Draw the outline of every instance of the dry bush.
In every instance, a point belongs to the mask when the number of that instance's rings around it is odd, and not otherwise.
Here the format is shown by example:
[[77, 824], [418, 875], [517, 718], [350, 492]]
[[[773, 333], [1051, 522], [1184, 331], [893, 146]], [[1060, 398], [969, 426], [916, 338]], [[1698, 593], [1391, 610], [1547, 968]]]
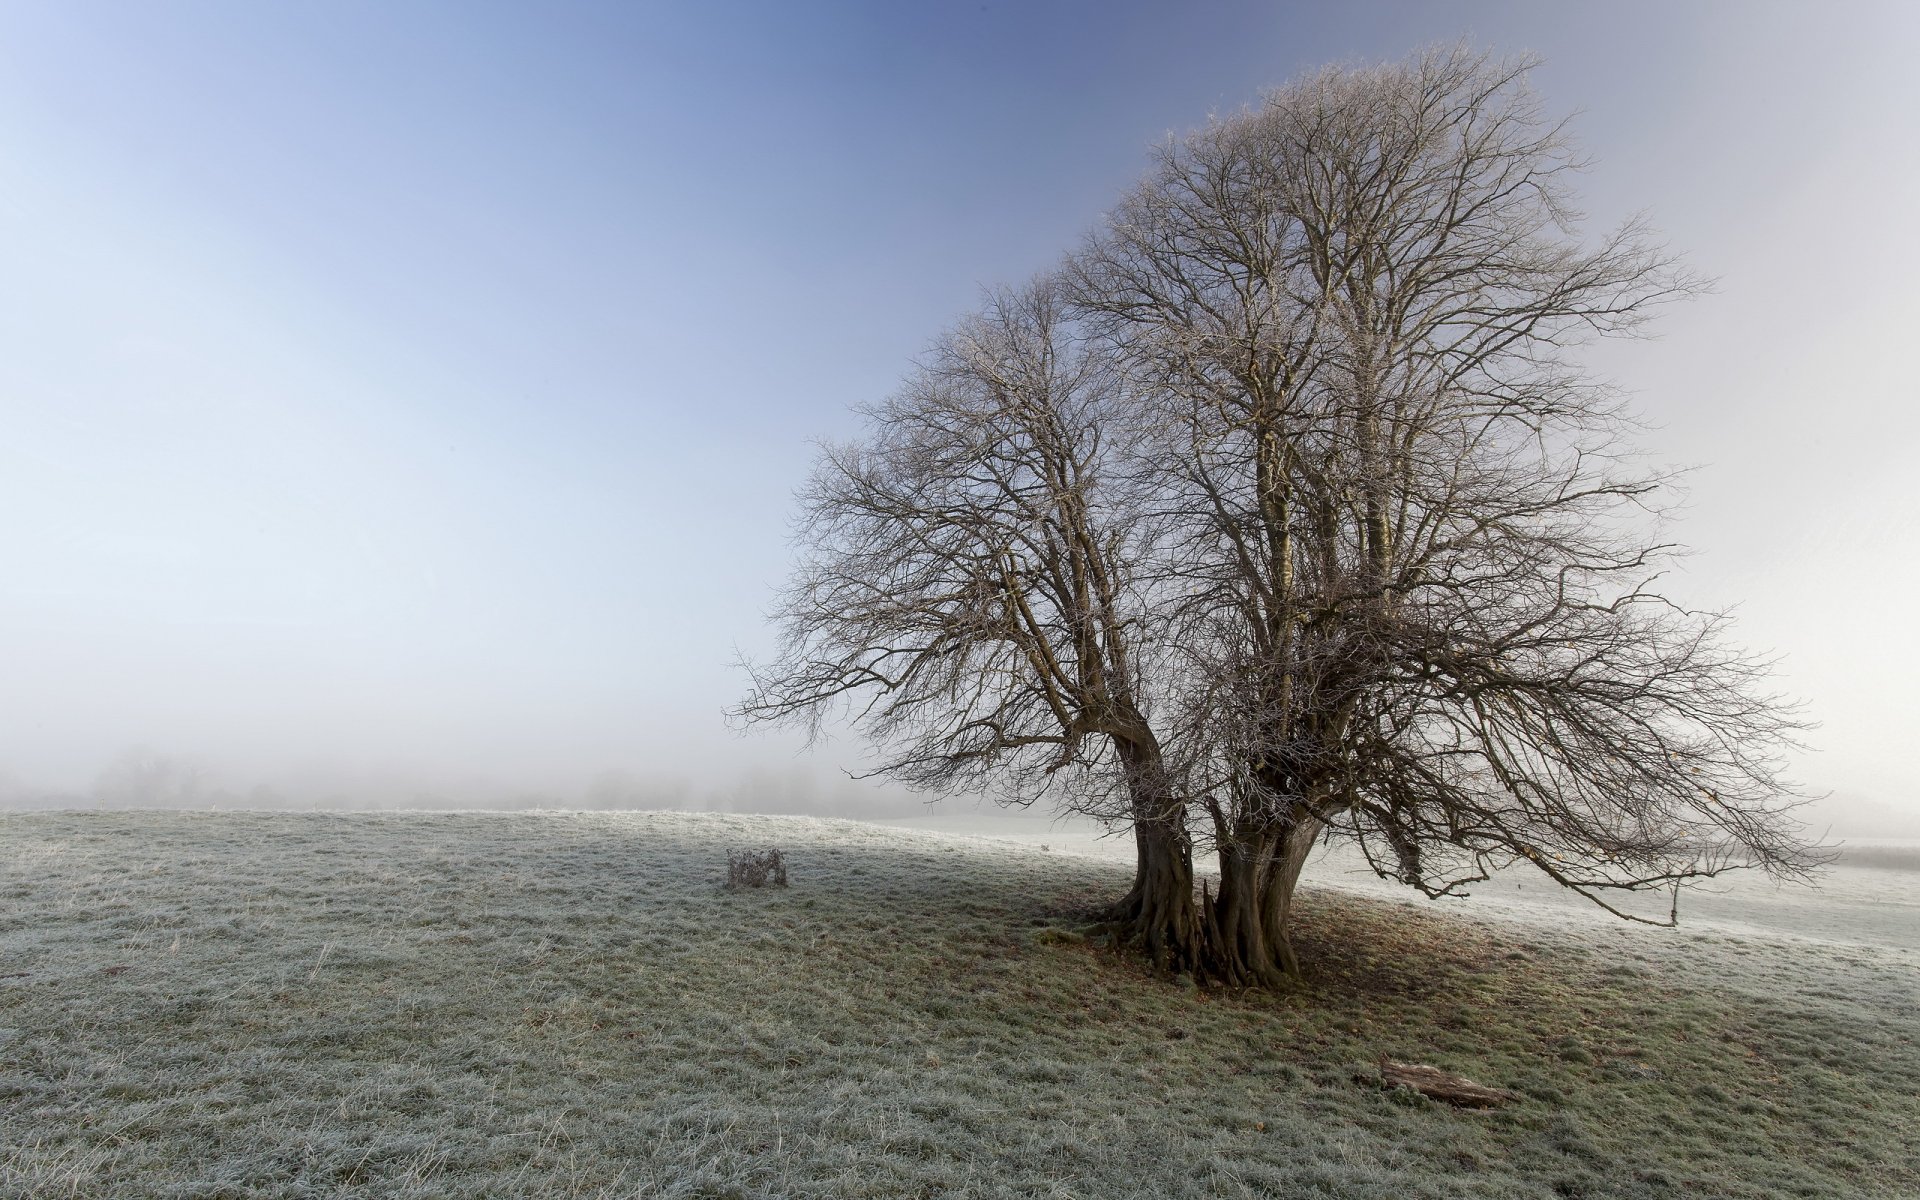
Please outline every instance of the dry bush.
[[776, 848], [770, 848], [763, 851], [730, 851], [728, 855], [728, 889], [746, 887], [758, 888], [770, 885], [784, 887], [788, 885], [786, 866], [781, 851]]

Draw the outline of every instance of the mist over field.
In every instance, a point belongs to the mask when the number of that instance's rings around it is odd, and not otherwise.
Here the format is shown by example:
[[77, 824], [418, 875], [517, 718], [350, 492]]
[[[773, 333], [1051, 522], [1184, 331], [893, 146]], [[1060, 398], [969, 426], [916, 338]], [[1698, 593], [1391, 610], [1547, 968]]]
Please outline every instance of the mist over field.
[[1072, 1198], [1410, 1200], [1875, 1200], [1920, 1195], [1920, 622], [1913, 329], [1920, 324], [1920, 7], [1898, 2], [1540, 5], [1494, 0], [718, 4], [26, 0], [0, 7], [0, 1197]]
[[1023, 278], [1071, 245], [1140, 171], [1150, 146], [1321, 62], [1382, 60], [1455, 37], [1543, 56], [1535, 85], [1595, 165], [1578, 187], [1592, 229], [1641, 210], [1716, 290], [1660, 316], [1654, 340], [1598, 345], [1592, 359], [1648, 416], [1657, 460], [1697, 466], [1675, 536], [1696, 550], [1665, 583], [1687, 604], [1737, 607], [1740, 639], [1781, 658], [1776, 682], [1817, 724], [1792, 772], [1835, 835], [1920, 836], [1920, 781], [1910, 751], [1914, 496], [1904, 480], [1916, 413], [1904, 357], [1916, 273], [1914, 140], [1913, 9], [1904, 5], [1617, 6], [1589, 12], [1467, 4], [1324, 11], [1248, 3], [1177, 14], [1147, 7], [738, 9], [728, 16], [593, 6], [469, 17], [431, 6], [349, 12], [15, 5], [0, 40], [0, 152], [10, 199], [0, 230], [8, 350], [0, 368], [0, 806], [658, 807], [860, 815], [917, 812], [924, 798], [846, 779], [872, 765], [856, 735], [806, 751], [790, 733], [733, 734], [720, 715], [746, 688], [736, 660], [770, 651], [765, 612], [789, 559], [787, 515], [817, 440], [853, 431], [847, 405], [881, 398], [983, 286]]
[[[899, 789], [845, 776], [825, 777], [811, 764], [745, 767], [730, 776], [717, 769], [679, 773], [608, 770], [583, 778], [577, 772], [557, 771], [514, 778], [491, 774], [322, 763], [277, 772], [258, 782], [244, 781], [197, 760], [135, 747], [115, 756], [90, 785], [72, 790], [35, 788], [0, 776], [0, 808], [17, 810], [54, 809], [122, 810], [133, 809], [301, 811], [611, 809], [770, 813], [858, 818], [896, 818], [923, 813], [932, 800]], [[977, 812], [979, 805], [962, 799], [960, 808]]]

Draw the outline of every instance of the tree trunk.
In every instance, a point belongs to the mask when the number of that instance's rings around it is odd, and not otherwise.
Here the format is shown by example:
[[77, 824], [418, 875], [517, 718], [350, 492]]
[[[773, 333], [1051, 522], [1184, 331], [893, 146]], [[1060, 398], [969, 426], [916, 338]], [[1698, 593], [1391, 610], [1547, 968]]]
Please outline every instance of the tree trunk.
[[1300, 975], [1300, 966], [1290, 938], [1291, 909], [1299, 877], [1318, 837], [1325, 826], [1321, 820], [1305, 812], [1296, 813], [1294, 823], [1286, 829], [1269, 874], [1263, 912], [1268, 943], [1274, 947], [1284, 973], [1292, 978]]
[[1203, 931], [1201, 913], [1195, 902], [1191, 839], [1186, 828], [1184, 808], [1171, 793], [1158, 746], [1149, 733], [1136, 738], [1115, 738], [1115, 747], [1125, 769], [1132, 798], [1137, 854], [1135, 882], [1129, 894], [1103, 914], [1118, 944], [1139, 948], [1159, 969], [1172, 972], [1196, 972], [1202, 964]]
[[1219, 849], [1221, 874], [1219, 894], [1206, 905], [1205, 974], [1220, 982], [1235, 987], [1274, 986], [1300, 974], [1300, 966], [1290, 941], [1288, 926], [1295, 885], [1323, 823], [1303, 811], [1296, 811], [1286, 823], [1266, 829], [1243, 831], [1223, 842]]
[[1202, 920], [1195, 900], [1191, 842], [1183, 823], [1177, 816], [1136, 823], [1136, 830], [1142, 833], [1139, 897], [1130, 921], [1118, 925], [1119, 941], [1141, 949], [1159, 969], [1176, 973], [1197, 971], [1202, 963]]
[[1285, 977], [1285, 964], [1267, 937], [1269, 923], [1265, 918], [1266, 887], [1278, 838], [1269, 832], [1235, 831], [1234, 835], [1219, 845], [1220, 877], [1218, 894], [1206, 906], [1206, 974], [1221, 983], [1234, 987], [1274, 986]]

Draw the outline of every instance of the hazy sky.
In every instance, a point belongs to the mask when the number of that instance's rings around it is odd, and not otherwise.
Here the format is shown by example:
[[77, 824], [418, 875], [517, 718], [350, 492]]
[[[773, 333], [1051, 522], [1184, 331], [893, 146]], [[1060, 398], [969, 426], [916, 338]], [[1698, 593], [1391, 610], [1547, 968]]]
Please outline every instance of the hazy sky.
[[[624, 4], [60, 3], [0, 8], [0, 772], [31, 785], [83, 789], [128, 745], [198, 757], [235, 785], [320, 768], [565, 791], [608, 768], [705, 780], [794, 761], [790, 737], [735, 738], [720, 716], [744, 685], [731, 660], [769, 645], [762, 613], [786, 567], [789, 500], [819, 438], [851, 431], [845, 406], [887, 393], [920, 347], [992, 285], [1048, 267], [1144, 169], [1147, 145], [1324, 61], [1394, 59], [1435, 38], [1546, 57], [1535, 84], [1598, 161], [1583, 191], [1596, 226], [1641, 209], [1720, 289], [1663, 320], [1660, 341], [1607, 347], [1600, 361], [1656, 421], [1662, 458], [1699, 465], [1682, 537], [1699, 550], [1674, 585], [1689, 601], [1741, 605], [1743, 638], [1785, 653], [1783, 681], [1824, 725], [1799, 773], [1810, 784], [1920, 809], [1916, 737], [1916, 345], [1920, 345], [1920, 6], [1705, 4]], [[823, 773], [860, 755], [842, 741], [807, 760]]]

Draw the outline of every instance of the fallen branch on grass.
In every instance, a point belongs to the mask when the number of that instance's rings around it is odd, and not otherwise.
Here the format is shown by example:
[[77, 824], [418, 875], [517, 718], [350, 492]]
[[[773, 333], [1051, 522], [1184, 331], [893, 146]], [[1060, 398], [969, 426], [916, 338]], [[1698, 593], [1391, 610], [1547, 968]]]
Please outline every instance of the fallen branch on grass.
[[[1406, 1087], [1432, 1099], [1467, 1108], [1487, 1108], [1497, 1106], [1513, 1098], [1511, 1093], [1489, 1087], [1431, 1065], [1393, 1062], [1382, 1055], [1379, 1061], [1379, 1085], [1385, 1089]], [[1372, 1081], [1364, 1074], [1360, 1078]]]

